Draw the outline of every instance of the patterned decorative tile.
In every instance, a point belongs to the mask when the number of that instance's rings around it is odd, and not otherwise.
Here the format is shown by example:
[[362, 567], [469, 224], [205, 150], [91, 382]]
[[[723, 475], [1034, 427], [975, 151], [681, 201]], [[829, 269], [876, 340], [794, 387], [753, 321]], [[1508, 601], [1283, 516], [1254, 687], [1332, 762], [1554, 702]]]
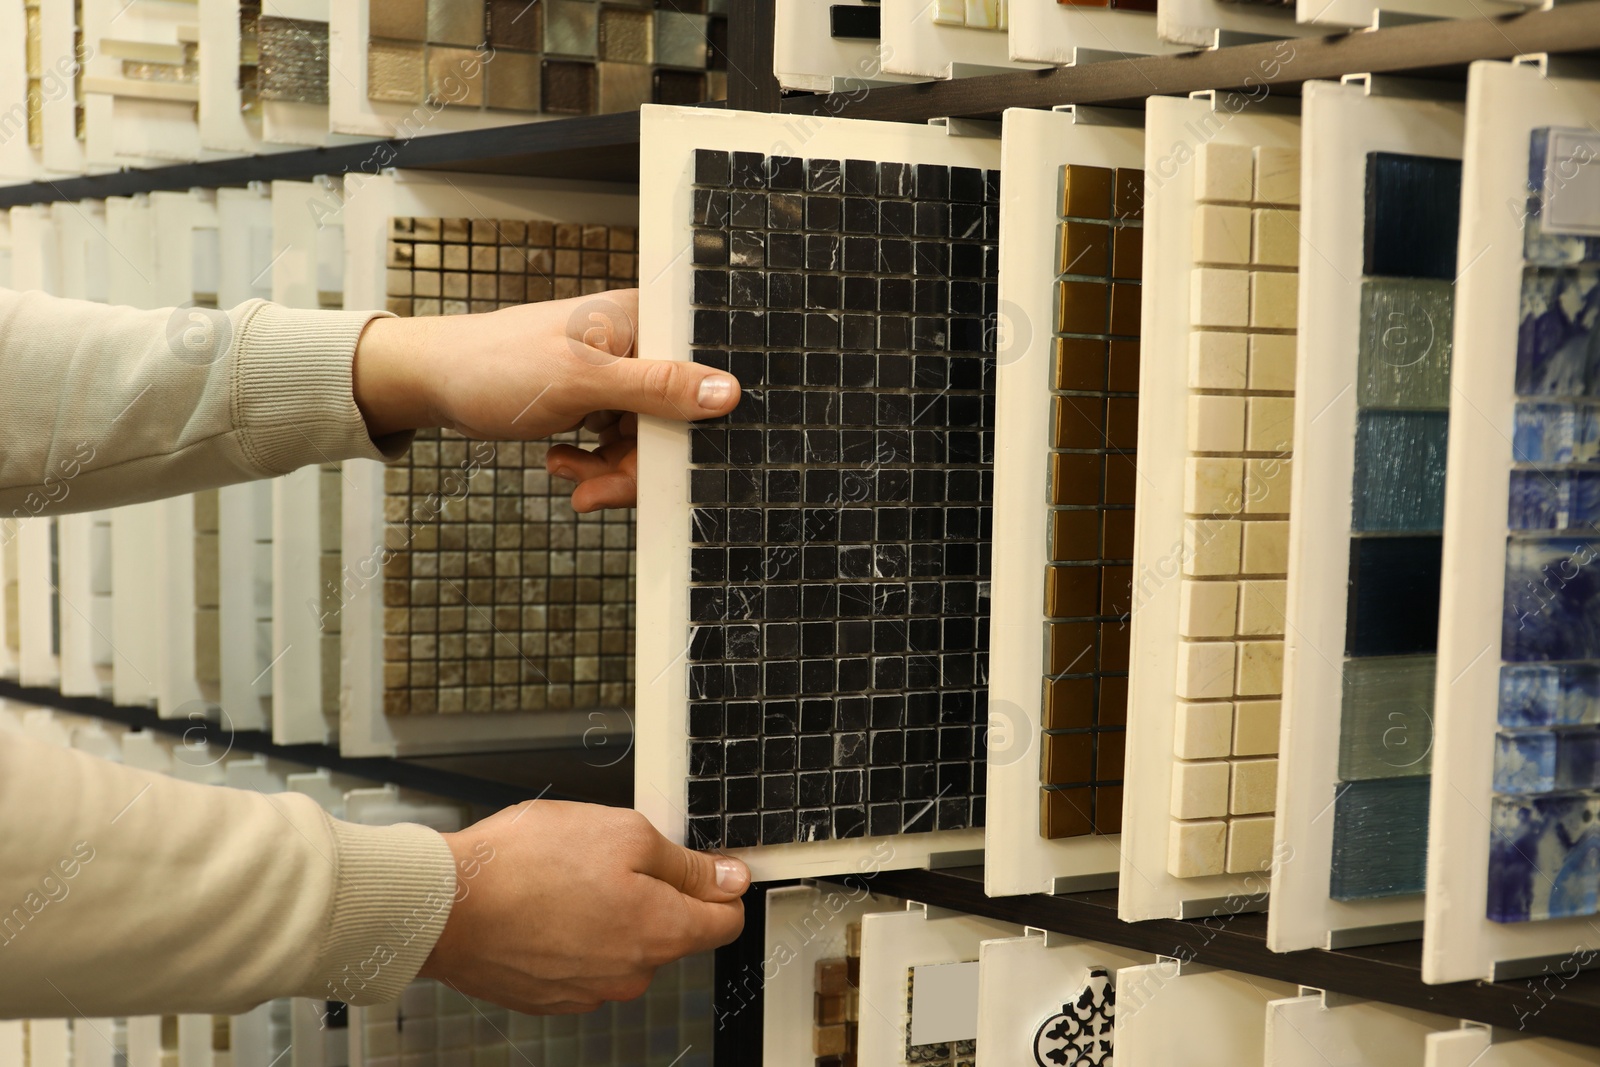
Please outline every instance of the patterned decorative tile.
[[1061, 1010], [1041, 1023], [1034, 1039], [1035, 1067], [1111, 1067], [1114, 1049], [1115, 983], [1106, 968], [1090, 968], [1085, 985], [1076, 995], [1061, 1005]]

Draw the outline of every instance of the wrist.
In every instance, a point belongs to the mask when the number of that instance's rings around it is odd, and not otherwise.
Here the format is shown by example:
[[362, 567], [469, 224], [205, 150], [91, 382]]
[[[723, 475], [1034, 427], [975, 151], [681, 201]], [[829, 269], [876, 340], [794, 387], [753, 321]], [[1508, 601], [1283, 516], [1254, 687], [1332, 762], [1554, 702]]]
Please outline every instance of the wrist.
[[438, 425], [431, 396], [431, 378], [425, 371], [429, 339], [428, 320], [380, 317], [369, 322], [358, 340], [352, 372], [354, 399], [366, 423], [370, 435], [375, 441], [393, 434]]

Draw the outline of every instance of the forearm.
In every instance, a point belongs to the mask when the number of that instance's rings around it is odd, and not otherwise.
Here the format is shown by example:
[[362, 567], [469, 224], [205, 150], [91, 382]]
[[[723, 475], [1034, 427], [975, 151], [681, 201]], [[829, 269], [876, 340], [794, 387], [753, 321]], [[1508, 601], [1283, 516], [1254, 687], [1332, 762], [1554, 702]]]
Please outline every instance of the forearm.
[[332, 821], [311, 799], [291, 793], [274, 796], [184, 783], [5, 734], [0, 743], [0, 1017], [77, 1015], [106, 1016], [177, 1012], [236, 1013], [269, 998], [292, 995], [370, 1003], [394, 998], [415, 975], [444, 927], [455, 891], [455, 864], [441, 835], [418, 826], [364, 827]]
[[256, 300], [203, 318], [171, 310], [143, 311], [0, 289], [0, 518], [103, 508], [285, 473], [307, 464], [396, 454], [409, 440], [404, 434], [374, 444], [354, 395], [354, 356], [370, 313], [296, 311]]

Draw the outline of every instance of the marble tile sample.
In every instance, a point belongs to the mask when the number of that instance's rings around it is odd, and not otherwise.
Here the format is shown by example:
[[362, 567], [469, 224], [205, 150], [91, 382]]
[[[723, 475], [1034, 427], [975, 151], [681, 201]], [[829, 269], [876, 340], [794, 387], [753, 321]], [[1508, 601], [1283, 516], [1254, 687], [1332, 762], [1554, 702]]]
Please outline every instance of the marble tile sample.
[[1365, 227], [1363, 276], [1430, 278], [1453, 283], [1455, 279], [1462, 165], [1459, 160], [1373, 151], [1367, 158]]
[[328, 103], [328, 23], [261, 15], [257, 21], [259, 59], [256, 88], [261, 100], [322, 104]]
[[[386, 715], [516, 712], [632, 705], [634, 524], [632, 511], [577, 514], [570, 505], [570, 484], [551, 477], [544, 468], [548, 443], [470, 441], [451, 431], [423, 431], [408, 454], [385, 470], [386, 545], [395, 552], [385, 565], [384, 701]], [[394, 218], [391, 223], [387, 285], [390, 312], [421, 317], [473, 313], [631, 286], [637, 275], [634, 230], [611, 227], [534, 221], [446, 218]], [[591, 445], [593, 437], [577, 431], [556, 439]]]
[[1215, 143], [1202, 146], [1196, 155], [1187, 390], [1187, 436], [1184, 463], [1184, 561], [1180, 592], [1178, 667], [1174, 693], [1174, 752], [1168, 874], [1182, 878], [1261, 870], [1270, 862], [1287, 578], [1287, 537], [1294, 412], [1294, 367], [1297, 288], [1299, 160], [1297, 152]]
[[1127, 686], [1140, 324], [1138, 314], [1142, 257], [1142, 171], [1070, 165], [1061, 168], [1057, 210], [1057, 317], [1049, 386], [1051, 452], [1049, 554], [1045, 605], [1046, 675], [1044, 679], [1040, 833], [1048, 839], [1120, 831]]
[[643, 103], [692, 104], [726, 97], [726, 12], [720, 9], [710, 14], [691, 12], [688, 4], [655, 11], [630, 3], [597, 3], [592, 0], [546, 0], [532, 5], [521, 0], [369, 0], [368, 97], [375, 101], [420, 104], [428, 100], [463, 109], [575, 115], [635, 110]]
[[1057, 1067], [1061, 1065], [1080, 1065], [1084, 1067], [1111, 1067], [1114, 1049], [1115, 981], [1105, 968], [1089, 968], [1085, 986], [1062, 1005], [1060, 1011], [1044, 1020], [1035, 1035], [1033, 1045], [1035, 1067]]
[[1330, 892], [1332, 899], [1344, 901], [1420, 893], [1424, 891], [1430, 776], [1416, 776], [1339, 783], [1334, 803], [1334, 828]]
[[734, 373], [746, 394], [730, 417], [697, 423], [690, 433], [689, 754], [687, 839], [700, 847], [733, 847], [982, 826], [994, 396], [993, 336], [983, 325], [996, 303], [998, 172], [938, 165], [785, 157], [699, 150], [694, 162], [691, 341], [696, 361]]

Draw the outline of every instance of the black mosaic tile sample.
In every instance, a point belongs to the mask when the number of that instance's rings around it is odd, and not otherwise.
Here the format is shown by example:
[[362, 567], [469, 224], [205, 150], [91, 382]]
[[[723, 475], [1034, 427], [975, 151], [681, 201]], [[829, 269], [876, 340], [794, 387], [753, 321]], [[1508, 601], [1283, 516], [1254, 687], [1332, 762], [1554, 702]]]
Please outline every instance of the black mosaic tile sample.
[[778, 157], [699, 150], [694, 161], [694, 359], [734, 373], [745, 390], [740, 406], [726, 419], [697, 423], [691, 431], [687, 839], [699, 848], [737, 847], [983, 826], [994, 405], [993, 330], [997, 273], [999, 172], [937, 165]]

